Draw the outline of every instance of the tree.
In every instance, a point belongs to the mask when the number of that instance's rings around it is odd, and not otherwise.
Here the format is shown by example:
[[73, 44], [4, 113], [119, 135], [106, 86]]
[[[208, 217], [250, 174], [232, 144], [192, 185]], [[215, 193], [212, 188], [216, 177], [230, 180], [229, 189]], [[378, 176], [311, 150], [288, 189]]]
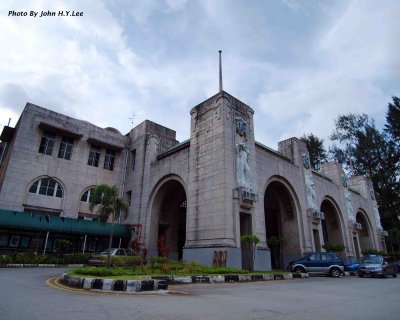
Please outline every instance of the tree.
[[308, 136], [304, 135], [300, 138], [306, 145], [307, 149], [309, 153], [310, 161], [313, 168], [315, 168], [322, 162], [326, 162], [328, 158], [327, 155], [326, 151], [324, 147], [324, 141], [311, 133]]
[[334, 132], [331, 136], [331, 140], [339, 144], [330, 149], [330, 153], [335, 159], [344, 164], [348, 172], [350, 171], [352, 175], [363, 175], [369, 177], [372, 181], [384, 228], [390, 229], [398, 224], [397, 211], [400, 204], [400, 196], [398, 178], [398, 165], [399, 153], [394, 142], [385, 131], [379, 132], [376, 128], [373, 120], [366, 115], [349, 114], [339, 116], [335, 123], [336, 127]]
[[111, 264], [111, 259], [110, 255], [111, 251], [114, 228], [115, 221], [119, 219], [122, 215], [125, 219], [128, 214], [128, 205], [124, 201], [120, 199], [118, 195], [118, 191], [117, 187], [103, 184], [95, 186], [91, 191], [90, 198], [90, 210], [93, 211], [96, 207], [97, 214], [99, 215], [99, 219], [101, 223], [105, 224], [111, 216], [111, 228], [109, 240], [109, 247], [107, 261], [107, 265], [110, 266]]
[[371, 125], [372, 120], [365, 114], [350, 114], [346, 115], [340, 115], [335, 122], [335, 129], [330, 138], [332, 142], [338, 143], [329, 148], [329, 152], [333, 159], [344, 165], [346, 171], [350, 172], [352, 176], [355, 174], [354, 169], [354, 152], [357, 146], [357, 137], [363, 131], [365, 127]]
[[387, 124], [385, 126], [385, 131], [389, 134], [390, 134], [392, 138], [396, 143], [399, 147], [400, 145], [400, 99], [396, 96], [392, 97], [393, 103], [389, 103], [388, 106], [388, 110], [386, 116], [386, 120]]

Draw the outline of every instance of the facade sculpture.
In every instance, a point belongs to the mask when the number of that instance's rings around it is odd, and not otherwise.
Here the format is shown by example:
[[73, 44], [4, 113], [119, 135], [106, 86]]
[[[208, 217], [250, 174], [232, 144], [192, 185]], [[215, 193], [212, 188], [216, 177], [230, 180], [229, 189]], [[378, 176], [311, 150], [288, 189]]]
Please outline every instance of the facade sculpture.
[[244, 188], [251, 189], [251, 179], [250, 175], [249, 158], [250, 153], [245, 143], [240, 143], [236, 145], [237, 165], [237, 178], [238, 186]]
[[310, 174], [306, 174], [306, 181], [307, 193], [307, 197], [308, 207], [314, 211], [318, 211], [318, 206], [317, 208], [316, 202], [317, 196], [316, 198], [315, 184]]
[[352, 204], [352, 198], [351, 194], [347, 189], [345, 192], [346, 207], [346, 211], [349, 221], [351, 221], [352, 224], [356, 223], [355, 213], [354, 212]]

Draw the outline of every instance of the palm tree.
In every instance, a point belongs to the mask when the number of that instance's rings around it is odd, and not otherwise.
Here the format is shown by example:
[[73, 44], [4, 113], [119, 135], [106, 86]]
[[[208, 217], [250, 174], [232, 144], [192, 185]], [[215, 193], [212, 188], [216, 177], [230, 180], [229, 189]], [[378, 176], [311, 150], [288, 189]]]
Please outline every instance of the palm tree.
[[93, 211], [96, 207], [96, 211], [99, 216], [99, 219], [101, 223], [105, 224], [111, 216], [111, 223], [112, 223], [109, 240], [109, 247], [107, 261], [107, 266], [111, 266], [111, 259], [110, 255], [111, 251], [114, 228], [115, 221], [119, 219], [122, 214], [125, 219], [128, 215], [128, 206], [123, 200], [119, 198], [118, 194], [118, 190], [116, 186], [111, 186], [103, 184], [95, 186], [91, 191], [89, 201], [90, 203], [90, 210]]

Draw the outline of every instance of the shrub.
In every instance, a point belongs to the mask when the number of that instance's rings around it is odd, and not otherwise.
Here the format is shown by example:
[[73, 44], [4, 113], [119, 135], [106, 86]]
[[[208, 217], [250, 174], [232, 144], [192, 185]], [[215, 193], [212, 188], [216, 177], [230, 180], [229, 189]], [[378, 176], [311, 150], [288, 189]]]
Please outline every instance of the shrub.
[[114, 266], [138, 266], [140, 265], [142, 261], [142, 257], [138, 256], [113, 256], [112, 258], [111, 256], [111, 261]]
[[240, 237], [241, 242], [256, 244], [260, 242], [260, 239], [255, 235], [244, 235]]
[[103, 277], [108, 276], [113, 276], [118, 274], [116, 274], [116, 270], [110, 268], [100, 267], [86, 267], [84, 268], [78, 268], [73, 270], [73, 273], [81, 275], [95, 276], [99, 276]]
[[1, 256], [0, 257], [0, 265], [2, 265], [11, 264], [13, 259], [12, 258], [11, 256], [3, 255]]
[[378, 255], [387, 256], [388, 254], [382, 251], [379, 251], [375, 249], [369, 248], [371, 249], [367, 249], [363, 251], [362, 252], [363, 255]]
[[322, 247], [328, 252], [341, 252], [345, 250], [345, 246], [342, 244], [333, 244], [326, 242]]

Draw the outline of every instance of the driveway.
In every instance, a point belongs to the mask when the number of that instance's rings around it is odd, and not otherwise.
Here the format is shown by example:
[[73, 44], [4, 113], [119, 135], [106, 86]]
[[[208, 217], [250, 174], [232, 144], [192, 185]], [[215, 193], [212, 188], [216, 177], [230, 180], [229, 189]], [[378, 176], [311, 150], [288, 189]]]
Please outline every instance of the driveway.
[[60, 275], [65, 269], [24, 268], [26, 269], [0, 269], [0, 320], [49, 319], [55, 320], [62, 319], [80, 320], [95, 319], [99, 320], [106, 319], [175, 319], [303, 319], [333, 319], [337, 320], [348, 319], [398, 319], [400, 312], [400, 278], [377, 279], [350, 277], [336, 279], [321, 277], [299, 280], [223, 284], [219, 285], [199, 284], [169, 287], [175, 294], [150, 296], [143, 295], [103, 294], [50, 286], [48, 279]]

